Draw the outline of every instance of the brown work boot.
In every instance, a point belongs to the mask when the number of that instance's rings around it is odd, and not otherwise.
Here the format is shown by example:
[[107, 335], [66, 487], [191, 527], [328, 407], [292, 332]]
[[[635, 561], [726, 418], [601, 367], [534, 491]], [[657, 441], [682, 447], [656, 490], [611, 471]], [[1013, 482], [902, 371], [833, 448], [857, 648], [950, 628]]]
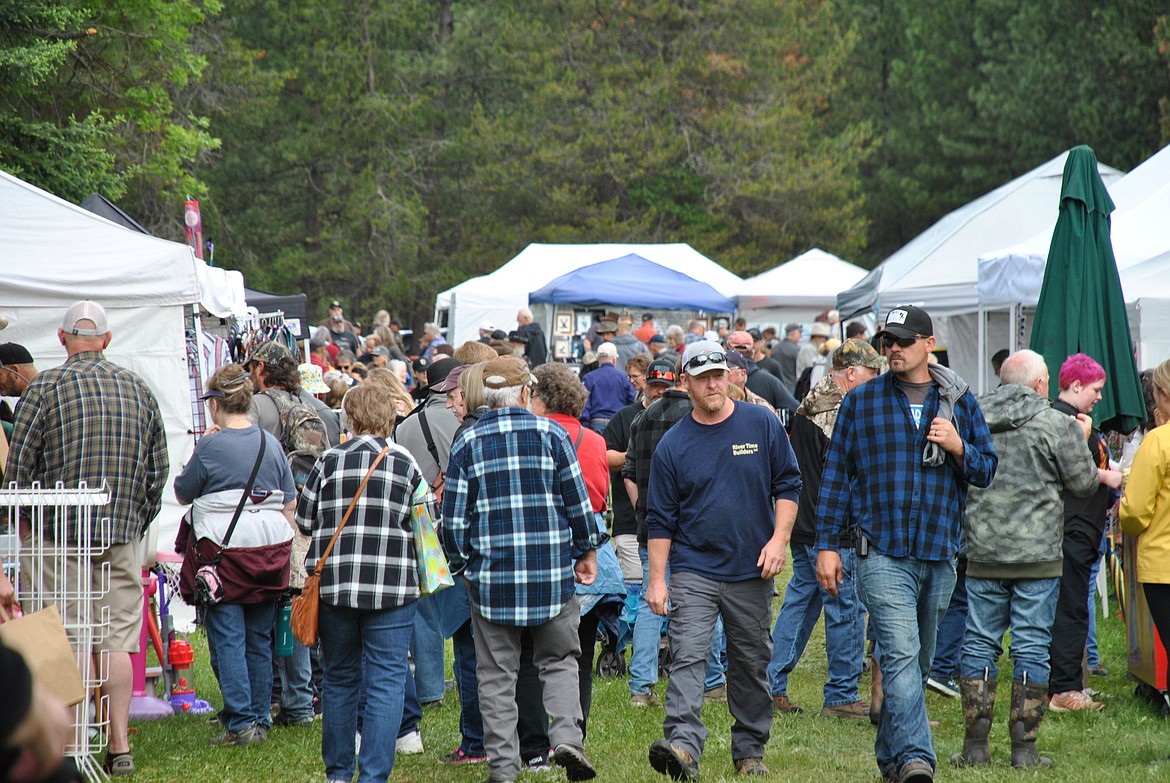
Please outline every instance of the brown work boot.
[[774, 713], [779, 714], [799, 714], [804, 712], [803, 708], [796, 705], [791, 702], [786, 695], [781, 695], [777, 696], [773, 696]]
[[655, 771], [669, 776], [674, 780], [690, 781], [699, 779], [699, 765], [687, 751], [663, 739], [653, 742], [649, 750], [649, 762]]
[[857, 701], [851, 703], [836, 705], [827, 705], [823, 707], [821, 712], [822, 716], [837, 718], [868, 721], [870, 710], [869, 704], [862, 701]]
[[882, 674], [875, 655], [871, 659], [872, 663], [871, 668], [871, 698], [870, 703], [869, 718], [872, 725], [878, 726], [880, 722], [880, 716], [884, 700], [884, 694], [882, 684]]
[[756, 757], [745, 757], [734, 761], [737, 774], [741, 776], [768, 776], [770, 772], [764, 763], [762, 758]]

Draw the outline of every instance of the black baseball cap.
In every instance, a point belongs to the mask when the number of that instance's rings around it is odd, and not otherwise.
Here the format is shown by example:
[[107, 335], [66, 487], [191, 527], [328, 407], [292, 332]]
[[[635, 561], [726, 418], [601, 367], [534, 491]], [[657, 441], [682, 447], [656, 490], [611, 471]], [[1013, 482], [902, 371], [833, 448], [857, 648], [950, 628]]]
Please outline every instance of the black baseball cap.
[[933, 336], [933, 327], [931, 317], [922, 309], [912, 305], [903, 305], [891, 309], [886, 315], [884, 323], [875, 336], [879, 338], [887, 333], [896, 338], [912, 338], [920, 336], [925, 337]]
[[9, 342], [0, 345], [0, 365], [33, 364], [33, 358], [28, 350], [22, 345], [15, 343]]
[[658, 383], [670, 386], [675, 386], [678, 378], [675, 367], [675, 361], [667, 359], [657, 359], [650, 363], [646, 372], [646, 382], [649, 384]]

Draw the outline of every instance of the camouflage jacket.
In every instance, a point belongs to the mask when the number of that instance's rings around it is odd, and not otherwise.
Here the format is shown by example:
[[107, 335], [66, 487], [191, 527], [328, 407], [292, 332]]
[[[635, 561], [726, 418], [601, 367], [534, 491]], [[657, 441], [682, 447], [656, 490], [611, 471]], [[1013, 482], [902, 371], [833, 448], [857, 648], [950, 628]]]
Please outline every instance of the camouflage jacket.
[[1047, 399], [1027, 387], [1006, 384], [978, 397], [1000, 462], [991, 485], [985, 489], [970, 487], [963, 526], [968, 560], [968, 576], [996, 579], [1061, 577], [1063, 561], [1063, 490], [1082, 497], [1092, 494], [1098, 485], [1098, 473], [1076, 420], [1052, 408]]

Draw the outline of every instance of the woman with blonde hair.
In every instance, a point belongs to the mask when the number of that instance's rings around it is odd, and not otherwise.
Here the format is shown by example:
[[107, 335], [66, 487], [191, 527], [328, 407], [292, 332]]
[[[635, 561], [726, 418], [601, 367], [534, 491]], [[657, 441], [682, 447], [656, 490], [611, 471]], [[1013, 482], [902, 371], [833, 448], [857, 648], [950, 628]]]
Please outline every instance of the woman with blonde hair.
[[374, 384], [381, 389], [389, 394], [394, 403], [397, 417], [400, 420], [408, 414], [414, 408], [415, 402], [394, 372], [387, 368], [374, 368], [369, 371], [366, 378], [366, 382]]
[[[1123, 532], [1137, 540], [1136, 562], [1137, 578], [1142, 587], [1151, 615], [1165, 650], [1170, 642], [1170, 530], [1170, 426], [1162, 424], [1145, 434], [1133, 461], [1120, 506], [1119, 519]], [[1170, 359], [1157, 366], [1152, 375], [1152, 382], [1156, 421], [1170, 421]]]

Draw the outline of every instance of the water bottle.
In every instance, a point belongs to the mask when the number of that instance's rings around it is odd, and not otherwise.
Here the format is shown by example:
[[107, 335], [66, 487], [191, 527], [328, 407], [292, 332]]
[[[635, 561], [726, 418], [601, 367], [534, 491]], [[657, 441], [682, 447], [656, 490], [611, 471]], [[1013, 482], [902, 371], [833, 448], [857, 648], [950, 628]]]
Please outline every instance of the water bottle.
[[291, 657], [293, 653], [294, 638], [291, 628], [291, 619], [292, 601], [291, 597], [284, 597], [279, 603], [277, 609], [277, 619], [275, 633], [275, 656], [280, 657]]

